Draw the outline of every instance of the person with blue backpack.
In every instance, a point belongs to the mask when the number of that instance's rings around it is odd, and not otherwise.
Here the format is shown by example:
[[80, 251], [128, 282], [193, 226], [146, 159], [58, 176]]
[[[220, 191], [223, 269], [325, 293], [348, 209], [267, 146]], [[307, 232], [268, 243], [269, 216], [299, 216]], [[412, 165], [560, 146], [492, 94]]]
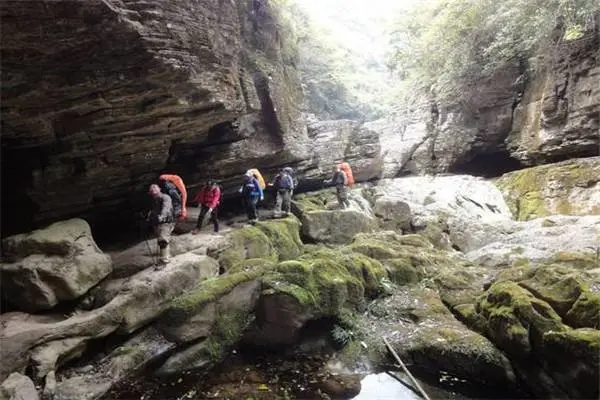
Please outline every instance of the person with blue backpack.
[[242, 186], [240, 189], [242, 196], [244, 207], [248, 217], [249, 223], [253, 225], [258, 221], [257, 205], [259, 200], [264, 200], [264, 194], [259, 182], [251, 173], [246, 173], [244, 176], [244, 181]]
[[272, 184], [276, 193], [276, 200], [274, 212], [274, 217], [278, 218], [282, 216], [282, 208], [283, 210], [283, 217], [287, 217], [291, 211], [291, 201], [292, 193], [295, 187], [294, 180], [288, 168], [283, 168], [275, 178]]

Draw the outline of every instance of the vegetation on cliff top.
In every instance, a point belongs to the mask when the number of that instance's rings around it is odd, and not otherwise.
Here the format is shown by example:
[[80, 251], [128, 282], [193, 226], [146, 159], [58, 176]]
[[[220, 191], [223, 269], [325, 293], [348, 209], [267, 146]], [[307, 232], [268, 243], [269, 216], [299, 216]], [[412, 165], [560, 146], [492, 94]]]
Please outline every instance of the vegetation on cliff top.
[[439, 99], [460, 98], [471, 83], [490, 77], [498, 68], [508, 64], [518, 65], [524, 72], [525, 68], [539, 69], [549, 57], [553, 57], [557, 41], [577, 39], [592, 25], [594, 13], [600, 11], [600, 4], [595, 0], [533, 0], [525, 2], [518, 0], [433, 0], [424, 2], [402, 13], [396, 22], [391, 42], [392, 48], [388, 62], [389, 67], [396, 70], [402, 79], [419, 83], [430, 91]]

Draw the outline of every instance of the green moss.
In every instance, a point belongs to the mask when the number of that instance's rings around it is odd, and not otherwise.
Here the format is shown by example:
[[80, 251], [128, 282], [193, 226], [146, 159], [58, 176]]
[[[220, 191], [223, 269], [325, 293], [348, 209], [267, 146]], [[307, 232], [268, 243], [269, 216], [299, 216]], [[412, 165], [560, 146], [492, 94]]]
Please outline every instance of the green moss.
[[405, 257], [401, 258], [397, 258], [386, 261], [385, 265], [388, 271], [388, 275], [393, 282], [399, 285], [405, 285], [417, 283], [423, 276], [423, 274], [418, 272], [416, 268], [412, 265], [410, 257]]
[[283, 219], [261, 222], [253, 226], [244, 228], [233, 231], [229, 236], [229, 246], [216, 255], [214, 254], [208, 254], [217, 258], [221, 267], [226, 271], [230, 270], [239, 263], [245, 260], [258, 258], [272, 261], [292, 259], [299, 256], [302, 252], [303, 246], [299, 235], [300, 227], [300, 223], [294, 216]]
[[377, 261], [356, 253], [345, 253], [328, 249], [321, 249], [305, 255], [296, 260], [285, 261], [278, 264], [273, 271], [270, 271], [263, 276], [263, 285], [269, 293], [282, 292], [294, 296], [300, 303], [314, 306], [317, 314], [326, 315], [336, 315], [346, 307], [356, 308], [364, 302], [364, 297], [375, 297], [381, 292], [380, 281], [386, 277], [386, 273], [382, 265]]
[[464, 323], [475, 331], [483, 334], [486, 330], [486, 321], [481, 314], [477, 313], [474, 304], [459, 304], [452, 308], [454, 313], [460, 321]]
[[[518, 220], [526, 220], [554, 214], [576, 215], [580, 213], [578, 205], [571, 203], [568, 199], [572, 190], [577, 187], [589, 187], [590, 183], [598, 182], [599, 171], [594, 164], [570, 160], [560, 163], [529, 168], [509, 173], [496, 180], [496, 184], [503, 193], [509, 207]], [[560, 201], [554, 202], [544, 197], [544, 190], [552, 183], [559, 191], [559, 195]], [[552, 221], [547, 220], [542, 223], [543, 226], [553, 226]]]
[[588, 287], [587, 283], [581, 278], [580, 273], [568, 267], [556, 266], [539, 267], [533, 271], [533, 275], [527, 279], [521, 281], [520, 285], [527, 289], [537, 297], [550, 304], [563, 318], [573, 304]]
[[229, 236], [230, 245], [218, 256], [219, 265], [226, 271], [227, 271], [238, 263], [246, 259], [258, 258], [275, 260], [277, 255], [272, 246], [271, 242], [264, 232], [255, 227], [246, 227], [233, 231]]
[[252, 315], [245, 312], [240, 312], [230, 311], [230, 312], [219, 315], [211, 332], [209, 337], [205, 341], [205, 350], [207, 355], [211, 361], [216, 362], [220, 361], [224, 355], [225, 351], [230, 347], [237, 343], [252, 320]]
[[288, 260], [298, 257], [302, 251], [302, 243], [299, 235], [300, 229], [300, 223], [295, 217], [291, 216], [284, 219], [264, 222], [260, 222], [255, 226], [266, 235], [270, 240], [272, 246], [277, 253], [279, 260]]
[[163, 316], [168, 323], [177, 323], [196, 313], [208, 304], [215, 301], [231, 291], [237, 286], [248, 281], [255, 279], [263, 273], [263, 269], [258, 268], [248, 272], [240, 272], [233, 274], [228, 274], [213, 278], [204, 281], [195, 289], [185, 294], [174, 299], [169, 305]]
[[323, 189], [325, 190], [296, 195], [293, 204], [296, 210], [295, 214], [298, 215], [304, 212], [306, 212], [330, 209], [336, 207], [337, 203], [336, 197], [332, 189]]
[[417, 234], [411, 234], [407, 235], [403, 235], [399, 237], [399, 243], [403, 245], [415, 247], [429, 248], [433, 248], [432, 243], [428, 239], [421, 235]]
[[481, 297], [476, 306], [476, 310], [486, 321], [486, 333], [502, 350], [519, 357], [529, 354], [532, 348], [530, 340], [540, 341], [543, 333], [552, 330], [560, 331], [565, 329], [560, 317], [547, 303], [535, 297], [530, 292], [513, 282], [507, 281], [493, 284]]
[[559, 264], [578, 269], [586, 270], [590, 269], [594, 269], [600, 267], [600, 264], [596, 254], [585, 252], [569, 252], [564, 251], [560, 252], [554, 253], [549, 263]]
[[600, 294], [587, 291], [582, 293], [566, 315], [566, 320], [568, 324], [576, 328], [582, 328], [586, 327], [598, 329], [600, 328]]
[[600, 358], [600, 331], [595, 329], [587, 328], [582, 328], [580, 329], [572, 329], [561, 331], [549, 331], [544, 336], [544, 342], [548, 345], [557, 345], [561, 347], [573, 356], [575, 354], [584, 352], [591, 358], [595, 360], [596, 368], [597, 368], [598, 359]]
[[227, 271], [229, 276], [240, 272], [261, 272], [270, 268], [274, 268], [277, 263], [271, 259], [254, 258], [241, 261], [237, 263]]

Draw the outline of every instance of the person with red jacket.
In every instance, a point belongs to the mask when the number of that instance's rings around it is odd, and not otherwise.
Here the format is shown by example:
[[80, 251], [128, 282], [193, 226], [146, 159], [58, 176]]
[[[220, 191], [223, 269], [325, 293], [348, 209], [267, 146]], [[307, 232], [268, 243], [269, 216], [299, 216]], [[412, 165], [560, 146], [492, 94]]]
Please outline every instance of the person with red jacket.
[[204, 218], [208, 214], [214, 226], [214, 231], [215, 233], [219, 232], [218, 212], [218, 208], [221, 198], [221, 191], [216, 181], [209, 179], [199, 192], [194, 196], [194, 201], [197, 202], [201, 209], [197, 222], [197, 225], [192, 234], [196, 235], [200, 232]]

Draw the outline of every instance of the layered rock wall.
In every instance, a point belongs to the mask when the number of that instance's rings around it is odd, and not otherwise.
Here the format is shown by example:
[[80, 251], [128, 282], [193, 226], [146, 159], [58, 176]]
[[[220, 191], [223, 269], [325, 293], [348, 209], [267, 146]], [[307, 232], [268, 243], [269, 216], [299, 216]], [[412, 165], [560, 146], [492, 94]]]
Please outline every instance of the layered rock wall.
[[286, 154], [286, 161], [303, 157], [297, 152], [304, 132], [298, 124], [299, 117], [295, 109], [299, 92], [293, 68], [285, 66], [281, 56], [282, 42], [275, 6], [268, 1], [218, 2], [187, 1], [164, 4], [128, 0], [56, 1], [19, 1], [3, 0], [1, 9], [2, 31], [2, 145], [3, 231], [7, 233], [69, 216], [94, 216], [105, 221], [116, 210], [131, 210], [145, 190], [161, 171], [180, 173], [190, 183], [209, 174], [222, 178], [243, 173], [248, 166], [239, 161], [253, 162], [274, 154]]

